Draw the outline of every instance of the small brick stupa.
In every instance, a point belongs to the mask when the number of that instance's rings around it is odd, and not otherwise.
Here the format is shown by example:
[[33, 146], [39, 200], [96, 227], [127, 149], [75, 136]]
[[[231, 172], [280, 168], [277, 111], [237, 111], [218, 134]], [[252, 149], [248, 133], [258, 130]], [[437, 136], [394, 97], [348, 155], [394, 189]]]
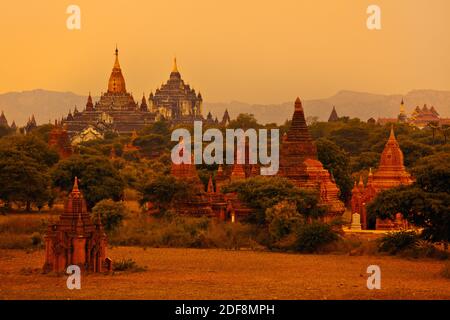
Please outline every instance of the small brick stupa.
[[[205, 191], [205, 187], [199, 177], [193, 157], [191, 154], [191, 163], [176, 163], [172, 162], [171, 171], [171, 175], [178, 179], [188, 182], [191, 186], [192, 196], [187, 199], [184, 202], [177, 205], [176, 210], [178, 214], [185, 214], [197, 216], [213, 216], [214, 214], [212, 210], [211, 205]], [[179, 157], [183, 157], [184, 152], [186, 152], [184, 142], [181, 137], [178, 148]]]
[[327, 208], [327, 214], [324, 220], [328, 221], [336, 217], [340, 217], [345, 210], [344, 204], [338, 199], [339, 191], [330, 174], [323, 166], [317, 157], [317, 150], [306, 124], [303, 107], [299, 97], [295, 102], [295, 109], [292, 120], [291, 126], [283, 140], [280, 151], [280, 165], [278, 174], [289, 179], [298, 187], [318, 191], [320, 197], [319, 204]]
[[[366, 186], [365, 187], [361, 178], [358, 186], [356, 183], [353, 189], [351, 202], [352, 208], [352, 213], [359, 213], [361, 217], [363, 229], [369, 228], [367, 218], [366, 205], [374, 199], [379, 192], [402, 185], [409, 185], [413, 183], [412, 177], [406, 170], [404, 165], [403, 154], [397, 141], [392, 126], [389, 138], [381, 155], [380, 165], [374, 174], [370, 169]], [[401, 213], [396, 217], [396, 221], [376, 219], [376, 229], [381, 230], [388, 230], [402, 228], [405, 224], [401, 217]]]
[[106, 257], [107, 238], [99, 218], [94, 225], [87, 211], [86, 202], [78, 187], [78, 181], [76, 177], [73, 188], [66, 202], [64, 212], [57, 223], [49, 226], [45, 236], [46, 252], [46, 260], [43, 268], [44, 272], [66, 272], [68, 265], [78, 265], [82, 271], [95, 272], [101, 272], [110, 271], [112, 267], [111, 260]]

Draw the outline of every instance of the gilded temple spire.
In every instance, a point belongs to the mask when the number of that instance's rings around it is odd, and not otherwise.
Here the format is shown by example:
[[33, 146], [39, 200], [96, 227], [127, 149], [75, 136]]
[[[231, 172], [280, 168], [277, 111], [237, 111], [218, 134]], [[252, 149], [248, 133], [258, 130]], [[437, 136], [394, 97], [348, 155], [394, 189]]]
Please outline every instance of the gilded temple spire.
[[108, 93], [126, 93], [126, 89], [125, 82], [121, 69], [118, 56], [118, 49], [116, 45], [115, 54], [115, 60], [112, 72], [110, 76], [109, 82], [108, 85]]
[[177, 66], [177, 61], [175, 56], [174, 58], [173, 68], [172, 72], [177, 73], [179, 72]]

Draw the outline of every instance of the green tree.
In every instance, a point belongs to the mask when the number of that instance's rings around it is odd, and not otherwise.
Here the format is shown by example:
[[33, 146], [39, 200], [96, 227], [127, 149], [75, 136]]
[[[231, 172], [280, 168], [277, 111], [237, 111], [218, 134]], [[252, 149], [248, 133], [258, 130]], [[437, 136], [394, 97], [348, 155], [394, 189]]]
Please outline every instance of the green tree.
[[192, 188], [190, 182], [186, 180], [181, 180], [169, 175], [159, 175], [144, 185], [140, 191], [142, 196], [140, 202], [142, 206], [149, 202], [153, 203], [163, 214], [169, 209], [174, 208], [177, 204], [181, 203], [192, 196]]
[[374, 168], [378, 166], [380, 159], [380, 153], [368, 151], [369, 152], [363, 152], [360, 154], [356, 156], [351, 157], [350, 164], [351, 169], [349, 170], [352, 172], [358, 172], [365, 169], [370, 168]]
[[256, 212], [248, 218], [259, 224], [263, 224], [267, 221], [265, 215], [267, 209], [285, 200], [295, 204], [299, 213], [306, 217], [314, 218], [322, 216], [325, 212], [324, 208], [318, 206], [318, 197], [317, 193], [295, 187], [289, 180], [279, 177], [268, 177], [261, 176], [234, 182], [222, 188], [222, 192], [237, 192], [239, 199]]
[[110, 199], [105, 199], [100, 201], [94, 206], [92, 210], [91, 217], [94, 222], [97, 222], [99, 217], [100, 217], [101, 222], [104, 227], [106, 232], [112, 232], [117, 230], [121, 225], [124, 220], [128, 214], [126, 206], [123, 202], [117, 202]]
[[231, 121], [230, 122], [228, 126], [229, 128], [240, 129], [246, 130], [250, 128], [257, 129], [261, 127], [261, 126], [257, 121], [253, 114], [249, 114], [245, 113], [243, 114], [239, 114], [236, 119], [235, 119]]
[[12, 202], [25, 203], [27, 212], [31, 211], [31, 206], [34, 204], [40, 209], [47, 203], [51, 202], [52, 196], [50, 186], [50, 181], [46, 167], [27, 155], [25, 152], [14, 150], [0, 150], [0, 198], [8, 204]]
[[53, 186], [60, 188], [62, 190], [69, 192], [73, 185], [74, 177], [79, 177], [79, 186], [83, 193], [87, 202], [88, 209], [92, 209], [96, 203], [104, 199], [111, 199], [118, 201], [123, 198], [124, 183], [118, 171], [107, 158], [99, 156], [90, 156], [85, 155], [81, 156], [74, 156], [59, 162], [51, 172]]
[[346, 202], [350, 199], [351, 195], [351, 191], [353, 186], [353, 181], [350, 170], [349, 162], [349, 158], [348, 154], [333, 142], [325, 138], [321, 138], [316, 141], [317, 148], [318, 152], [318, 158], [322, 163], [326, 169], [330, 171], [336, 182], [340, 190], [340, 199]]
[[366, 146], [368, 138], [369, 140], [370, 133], [368, 129], [362, 126], [358, 125], [353, 125], [349, 124], [339, 129], [332, 131], [329, 137], [330, 141], [331, 140], [346, 151], [352, 155], [356, 155], [362, 152], [362, 151], [366, 151]]
[[311, 253], [315, 252], [321, 249], [325, 246], [337, 240], [338, 240], [338, 232], [334, 230], [332, 225], [324, 223], [317, 221], [313, 221], [311, 224], [307, 223], [302, 225], [297, 231], [296, 250], [300, 252]]
[[16, 135], [3, 138], [0, 142], [0, 149], [9, 150], [16, 150], [23, 153], [27, 156], [33, 159], [40, 164], [45, 166], [50, 167], [57, 163], [59, 159], [57, 152], [48, 147], [47, 143], [43, 140], [37, 135], [30, 134], [28, 135]]
[[404, 155], [404, 162], [405, 166], [410, 167], [414, 166], [417, 160], [422, 158], [433, 154], [435, 152], [431, 146], [409, 139], [401, 139], [399, 142], [402, 151]]
[[295, 230], [303, 220], [303, 217], [298, 213], [296, 205], [294, 203], [290, 203], [286, 201], [283, 201], [266, 210], [266, 219], [268, 226], [268, 230], [271, 237], [274, 241], [278, 241], [290, 234]]

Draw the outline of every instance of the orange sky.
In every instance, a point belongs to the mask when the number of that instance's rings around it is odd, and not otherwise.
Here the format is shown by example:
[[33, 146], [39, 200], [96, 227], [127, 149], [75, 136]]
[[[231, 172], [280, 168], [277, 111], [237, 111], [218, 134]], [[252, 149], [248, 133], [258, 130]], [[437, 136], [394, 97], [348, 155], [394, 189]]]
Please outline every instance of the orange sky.
[[[47, 0], [34, 1], [17, 0], [2, 3], [0, 13], [0, 38], [2, 42], [0, 53], [0, 92], [28, 90], [38, 88], [87, 94], [90, 90], [95, 96], [106, 90], [108, 77], [113, 64], [115, 43], [119, 45], [121, 63], [128, 89], [136, 96], [149, 92], [167, 80], [175, 54], [183, 77], [193, 87], [201, 91], [205, 101], [222, 101], [237, 100], [254, 103], [273, 103], [289, 101], [298, 95], [305, 99], [326, 97], [342, 89], [382, 93], [405, 93], [412, 89], [450, 89], [450, 1], [446, 0], [307, 0], [280, 0], [276, 1], [256, 0], [170, 0], [166, 1], [134, 0], [96, 1], [88, 0], [57, 1]], [[382, 31], [369, 31], [366, 27], [366, 7], [373, 2], [382, 8]], [[78, 4], [81, 8], [82, 27], [80, 31], [69, 31], [66, 27], [66, 9], [69, 4]]]

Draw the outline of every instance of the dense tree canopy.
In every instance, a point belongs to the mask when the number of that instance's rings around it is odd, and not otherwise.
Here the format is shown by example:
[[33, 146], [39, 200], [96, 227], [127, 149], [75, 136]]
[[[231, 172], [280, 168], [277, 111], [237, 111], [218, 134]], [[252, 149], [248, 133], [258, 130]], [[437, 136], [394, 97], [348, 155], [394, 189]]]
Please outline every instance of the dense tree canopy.
[[353, 186], [353, 181], [350, 170], [349, 161], [349, 155], [333, 142], [325, 138], [321, 138], [316, 141], [318, 153], [318, 158], [322, 163], [327, 170], [331, 173], [335, 180], [340, 190], [340, 199], [346, 202], [350, 199], [351, 195], [351, 190]]
[[169, 175], [159, 175], [144, 185], [140, 190], [142, 195], [141, 201], [141, 205], [144, 205], [149, 202], [153, 203], [162, 213], [189, 198], [192, 194], [192, 189], [189, 181], [181, 180]]
[[37, 135], [31, 134], [29, 135], [17, 135], [5, 137], [0, 140], [0, 149], [7, 150], [15, 150], [23, 153], [27, 156], [33, 159], [40, 164], [50, 168], [53, 165], [58, 162], [59, 158], [57, 152], [49, 148], [46, 142]]
[[116, 201], [121, 200], [123, 195], [124, 183], [118, 171], [107, 158], [98, 156], [73, 156], [65, 160], [60, 161], [51, 172], [53, 185], [65, 191], [69, 192], [73, 186], [74, 177], [79, 177], [79, 186], [85, 197], [89, 208], [91, 208], [99, 201], [105, 199], [112, 199]]
[[9, 204], [13, 202], [26, 205], [26, 210], [30, 211], [33, 204], [40, 208], [51, 201], [52, 197], [49, 180], [47, 173], [46, 167], [27, 155], [26, 152], [14, 150], [0, 150], [0, 199]]
[[251, 218], [258, 223], [262, 224], [266, 222], [266, 210], [283, 201], [287, 201], [295, 204], [299, 213], [307, 217], [318, 217], [324, 214], [324, 209], [318, 206], [318, 197], [316, 193], [295, 187], [290, 181], [284, 178], [276, 177], [269, 177], [259, 176], [261, 177], [250, 178], [245, 180], [233, 182], [223, 188], [223, 192], [237, 192], [239, 199], [251, 208], [255, 209], [255, 215]]

